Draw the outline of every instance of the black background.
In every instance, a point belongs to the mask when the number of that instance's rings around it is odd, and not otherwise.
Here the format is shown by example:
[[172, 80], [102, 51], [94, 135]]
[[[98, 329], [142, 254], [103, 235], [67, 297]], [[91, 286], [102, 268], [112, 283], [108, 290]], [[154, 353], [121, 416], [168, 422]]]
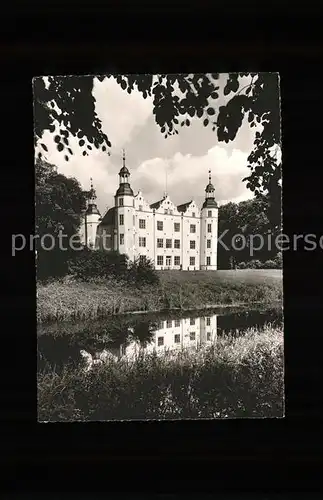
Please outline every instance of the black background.
[[68, 6], [62, 2], [40, 8], [29, 3], [2, 12], [0, 41], [1, 73], [1, 135], [2, 207], [1, 270], [2, 276], [1, 311], [9, 320], [2, 320], [0, 351], [3, 358], [1, 384], [1, 488], [9, 492], [44, 492], [65, 491], [92, 492], [143, 492], [159, 493], [200, 492], [195, 498], [202, 498], [201, 492], [228, 493], [256, 493], [258, 498], [271, 498], [273, 493], [306, 492], [306, 498], [319, 488], [319, 468], [321, 413], [321, 351], [318, 340], [322, 330], [320, 309], [322, 296], [321, 286], [322, 250], [307, 252], [284, 252], [286, 394], [286, 418], [279, 420], [236, 420], [212, 422], [179, 422], [36, 424], [36, 340], [34, 256], [28, 249], [11, 258], [11, 234], [33, 234], [34, 211], [32, 77], [44, 74], [206, 72], [241, 71], [279, 71], [281, 75], [283, 150], [284, 234], [322, 233], [322, 183], [319, 177], [322, 168], [321, 86], [320, 76], [322, 49], [318, 10], [308, 8], [241, 4], [234, 10], [230, 4], [218, 8], [214, 3], [200, 3], [194, 8], [152, 4], [128, 7], [122, 2], [109, 3], [99, 12], [92, 3], [86, 8], [81, 5]]

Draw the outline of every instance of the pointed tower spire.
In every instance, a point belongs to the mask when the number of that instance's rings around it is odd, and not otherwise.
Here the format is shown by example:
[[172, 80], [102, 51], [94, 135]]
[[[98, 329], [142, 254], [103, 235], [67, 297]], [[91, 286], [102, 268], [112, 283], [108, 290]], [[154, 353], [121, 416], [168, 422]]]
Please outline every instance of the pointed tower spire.
[[89, 194], [90, 203], [94, 203], [94, 201], [97, 197], [96, 198], [96, 193], [94, 188], [93, 185], [93, 180], [91, 176], [90, 181], [90, 196]]
[[208, 174], [208, 185], [206, 186], [205, 193], [205, 201], [203, 205], [203, 208], [208, 207], [217, 207], [217, 204], [215, 200], [215, 189], [212, 183], [211, 174], [211, 169], [209, 169]]
[[98, 208], [95, 201], [97, 199], [96, 192], [93, 185], [93, 180], [91, 176], [90, 181], [90, 189], [88, 197], [88, 204], [86, 213], [88, 214], [92, 214], [95, 213], [100, 215]]
[[119, 172], [119, 187], [116, 193], [116, 196], [121, 195], [127, 195], [133, 196], [133, 192], [130, 186], [129, 180], [130, 174], [129, 170], [126, 166], [125, 155], [125, 150], [123, 147], [122, 152], [122, 167]]

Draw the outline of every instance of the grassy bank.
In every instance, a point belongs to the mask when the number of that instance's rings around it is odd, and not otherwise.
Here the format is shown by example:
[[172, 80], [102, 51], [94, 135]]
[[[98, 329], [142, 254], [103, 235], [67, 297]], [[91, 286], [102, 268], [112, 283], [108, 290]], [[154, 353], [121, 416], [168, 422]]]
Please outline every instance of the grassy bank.
[[283, 417], [283, 332], [268, 325], [261, 331], [249, 330], [243, 337], [235, 338], [231, 335], [218, 339], [215, 345], [198, 351], [182, 351], [175, 355], [167, 354], [162, 357], [147, 354], [133, 361], [121, 360], [94, 367], [92, 371], [85, 373], [83, 369], [67, 366], [59, 373], [52, 371], [38, 373], [38, 420], [43, 421], [152, 419], [253, 417]]
[[153, 286], [147, 286], [140, 289], [118, 282], [105, 280], [89, 283], [67, 280], [59, 281], [44, 285], [38, 284], [37, 316], [38, 322], [98, 318], [113, 314], [120, 314], [133, 311], [159, 311], [165, 309], [184, 309], [201, 308], [209, 306], [234, 305], [250, 304], [256, 302], [269, 303], [282, 300], [282, 274], [280, 270], [238, 270], [230, 271], [187, 272], [167, 271], [159, 272], [160, 284]]

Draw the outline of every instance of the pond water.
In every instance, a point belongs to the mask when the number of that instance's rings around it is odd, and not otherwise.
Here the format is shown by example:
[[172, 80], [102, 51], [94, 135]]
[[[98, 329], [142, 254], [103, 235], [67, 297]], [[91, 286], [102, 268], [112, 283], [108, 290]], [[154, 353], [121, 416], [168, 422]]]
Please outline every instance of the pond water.
[[59, 370], [69, 363], [77, 364], [86, 362], [86, 359], [104, 359], [111, 357], [116, 360], [126, 357], [130, 359], [141, 351], [163, 353], [168, 350], [174, 350], [186, 348], [198, 348], [203, 345], [212, 345], [220, 335], [242, 335], [249, 327], [260, 328], [268, 323], [278, 327], [283, 323], [282, 307], [276, 305], [270, 308], [250, 310], [227, 308], [193, 312], [178, 312], [135, 314], [110, 317], [97, 321], [85, 321], [44, 325], [38, 326], [38, 370], [54, 367]]

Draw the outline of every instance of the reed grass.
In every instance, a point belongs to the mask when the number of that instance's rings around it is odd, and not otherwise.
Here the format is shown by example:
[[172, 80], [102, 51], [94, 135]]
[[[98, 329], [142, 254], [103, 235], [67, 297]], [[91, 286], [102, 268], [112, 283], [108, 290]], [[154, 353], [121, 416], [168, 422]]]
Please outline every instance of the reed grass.
[[149, 285], [139, 288], [115, 280], [98, 280], [88, 283], [74, 280], [70, 278], [46, 284], [38, 284], [37, 313], [38, 322], [93, 319], [115, 314], [122, 314], [135, 311], [156, 311], [176, 309], [188, 310], [227, 305], [239, 305], [255, 303], [271, 303], [282, 300], [282, 275], [280, 270], [236, 270], [238, 271], [176, 272], [159, 272], [160, 283], [156, 285]]

